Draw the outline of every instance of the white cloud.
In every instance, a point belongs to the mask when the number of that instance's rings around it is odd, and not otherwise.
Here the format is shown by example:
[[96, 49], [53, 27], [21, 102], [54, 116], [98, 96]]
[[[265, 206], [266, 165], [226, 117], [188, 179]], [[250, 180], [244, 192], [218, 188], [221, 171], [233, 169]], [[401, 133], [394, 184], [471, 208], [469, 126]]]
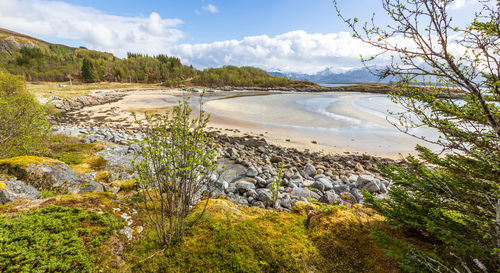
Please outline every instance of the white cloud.
[[[367, 55], [377, 53], [376, 49], [355, 39], [347, 32], [324, 34], [310, 34], [303, 31], [294, 31], [272, 37], [266, 35], [246, 37], [242, 40], [233, 40], [201, 44], [181, 44], [169, 48], [169, 54], [179, 56], [184, 62], [192, 64], [197, 68], [218, 67], [225, 65], [256, 66], [268, 70], [277, 70], [302, 73], [314, 73], [328, 68], [332, 68], [337, 71], [342, 71], [362, 66], [360, 62], [360, 53]], [[388, 57], [380, 59], [380, 62], [389, 61]]]
[[177, 28], [184, 22], [178, 19], [166, 19], [154, 12], [147, 17], [128, 17], [105, 14], [98, 10], [92, 8], [73, 5], [61, 2], [42, 0], [0, 0], [0, 26], [12, 30], [37, 37], [54, 37], [66, 39], [75, 39], [82, 40], [89, 48], [111, 52], [123, 57], [127, 51], [138, 51], [151, 54], [161, 52], [165, 46], [171, 45], [179, 41], [185, 34]]
[[479, 0], [455, 0], [450, 7], [451, 10], [457, 10], [462, 8], [471, 4], [474, 4], [479, 2]]
[[214, 13], [219, 13], [219, 11], [217, 7], [212, 4], [208, 4], [208, 5], [201, 7], [205, 10], [211, 13], [216, 14]]

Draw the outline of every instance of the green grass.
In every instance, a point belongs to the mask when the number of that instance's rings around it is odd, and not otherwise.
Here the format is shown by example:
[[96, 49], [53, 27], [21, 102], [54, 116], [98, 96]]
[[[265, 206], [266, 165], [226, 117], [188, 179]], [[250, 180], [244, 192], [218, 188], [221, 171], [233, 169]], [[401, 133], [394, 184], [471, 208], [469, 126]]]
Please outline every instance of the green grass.
[[94, 272], [95, 266], [99, 261], [98, 249], [110, 235], [112, 231], [120, 227], [120, 222], [109, 214], [101, 214], [76, 208], [67, 208], [56, 206], [49, 206], [44, 208], [26, 212], [19, 213], [13, 217], [0, 217], [0, 272]]

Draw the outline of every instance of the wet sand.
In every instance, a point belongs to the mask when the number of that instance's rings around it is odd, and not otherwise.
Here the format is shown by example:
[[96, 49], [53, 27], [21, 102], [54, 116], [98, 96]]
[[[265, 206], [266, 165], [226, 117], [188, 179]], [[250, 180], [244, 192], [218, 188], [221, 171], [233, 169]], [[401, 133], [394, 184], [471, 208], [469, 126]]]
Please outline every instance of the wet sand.
[[[350, 153], [357, 154], [366, 153], [377, 156], [399, 159], [413, 152], [416, 140], [399, 132], [383, 118], [380, 109], [376, 111], [372, 109], [365, 113], [349, 104], [349, 98], [370, 97], [381, 95], [343, 94], [344, 98], [338, 98], [329, 94], [274, 94], [267, 96], [260, 96], [255, 92], [222, 92], [206, 93], [204, 109], [211, 114], [209, 126], [211, 130], [218, 131], [230, 135], [241, 136], [246, 134], [262, 136], [270, 143], [286, 147], [315, 152], [336, 153]], [[160, 91], [136, 91], [130, 92], [120, 101], [81, 109], [79, 112], [90, 116], [89, 124], [95, 119], [107, 122], [126, 124], [134, 124], [134, 119], [130, 113], [155, 112], [163, 112], [175, 106], [182, 97], [191, 97], [191, 104], [195, 110], [193, 114], [197, 115], [199, 94], [183, 92], [175, 89]], [[315, 113], [309, 112], [299, 105], [291, 103], [299, 101], [304, 98], [315, 103], [322, 103]], [[331, 103], [324, 104], [325, 100], [332, 99]]]

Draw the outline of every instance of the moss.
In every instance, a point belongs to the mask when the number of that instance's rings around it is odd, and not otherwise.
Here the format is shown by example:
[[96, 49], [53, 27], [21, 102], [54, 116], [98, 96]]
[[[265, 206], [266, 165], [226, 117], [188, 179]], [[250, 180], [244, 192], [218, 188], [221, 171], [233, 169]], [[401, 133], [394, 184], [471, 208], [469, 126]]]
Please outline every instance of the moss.
[[351, 208], [341, 206], [331, 207], [319, 211], [315, 214], [311, 214], [309, 220], [309, 237], [320, 252], [322, 258], [320, 263], [331, 272], [398, 272], [399, 270], [394, 261], [387, 257], [380, 246], [370, 237], [371, 231], [375, 228], [384, 228], [382, 222], [384, 218], [378, 215], [372, 210], [359, 205], [356, 205]]
[[99, 182], [109, 183], [111, 179], [111, 173], [106, 171], [102, 171], [97, 173], [95, 180]]
[[112, 231], [120, 227], [120, 221], [108, 214], [101, 214], [76, 208], [66, 208], [55, 206], [49, 206], [44, 208], [21, 213], [13, 217], [0, 217], [0, 254], [0, 272], [94, 272], [99, 261], [98, 250], [104, 243], [110, 235]]
[[[218, 199], [210, 201], [205, 215], [196, 226], [188, 232], [183, 243], [167, 249], [160, 255], [142, 264], [136, 264], [131, 270], [136, 271], [187, 272], [206, 272], [207, 270], [215, 272], [301, 272], [310, 271], [318, 257], [318, 252], [308, 239], [303, 216], [287, 213], [278, 213], [258, 208], [254, 208], [238, 210], [233, 203], [226, 200]], [[131, 263], [137, 254], [144, 256], [156, 249], [154, 233], [149, 230], [148, 240], [139, 240], [131, 248], [135, 252], [128, 257]], [[203, 208], [204, 202], [195, 209], [188, 219], [188, 223], [194, 220]]]
[[44, 157], [30, 156], [19, 156], [21, 157], [17, 157], [5, 159], [1, 159], [0, 162], [0, 166], [4, 166], [15, 167], [25, 168], [30, 164], [40, 164], [54, 166], [55, 163], [59, 163], [64, 164], [61, 161], [49, 158]]
[[[150, 226], [146, 228], [144, 237], [130, 245], [125, 257], [134, 272], [293, 272], [399, 272], [396, 264], [384, 254], [381, 247], [374, 243], [369, 234], [373, 227], [383, 227], [382, 218], [369, 209], [359, 206], [351, 208], [298, 202], [294, 208], [295, 213], [279, 213], [254, 207], [239, 209], [230, 201], [222, 199], [209, 200], [206, 212], [197, 225], [187, 232], [183, 242], [157, 253], [161, 247], [157, 243], [156, 234]], [[201, 202], [188, 217], [188, 224], [192, 222], [203, 208], [205, 202]], [[142, 264], [136, 261], [151, 256], [154, 252], [158, 254]], [[305, 216], [306, 206], [310, 206], [308, 217]]]
[[297, 201], [292, 208], [292, 212], [295, 213], [299, 214], [303, 216], [307, 216], [306, 213], [306, 207], [309, 209], [316, 210], [320, 209], [320, 206], [318, 204], [307, 202], [301, 201]]
[[119, 180], [114, 182], [111, 184], [115, 185], [120, 188], [121, 192], [122, 191], [128, 192], [134, 189], [135, 184], [135, 180], [131, 180], [123, 181]]
[[3, 190], [7, 188], [5, 184], [1, 181], [0, 182], [0, 190]]

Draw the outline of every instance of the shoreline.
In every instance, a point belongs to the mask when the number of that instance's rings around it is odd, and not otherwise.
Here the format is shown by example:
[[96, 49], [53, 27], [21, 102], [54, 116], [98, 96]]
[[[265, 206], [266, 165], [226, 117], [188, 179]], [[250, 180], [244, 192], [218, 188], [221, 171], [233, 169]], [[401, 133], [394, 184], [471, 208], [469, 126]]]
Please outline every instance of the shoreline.
[[[142, 113], [161, 112], [169, 109], [177, 104], [180, 96], [190, 96], [192, 101], [196, 100], [198, 93], [188, 93], [184, 90], [176, 89], [166, 90], [134, 91], [120, 92], [120, 96], [117, 100], [96, 105], [87, 106], [63, 113], [56, 121], [57, 125], [72, 126], [83, 128], [108, 128], [132, 133], [136, 124], [130, 112]], [[356, 155], [369, 154], [374, 156], [399, 160], [410, 154], [398, 152], [368, 152], [345, 147], [339, 147], [323, 144], [319, 140], [296, 136], [284, 129], [274, 129], [272, 133], [264, 126], [248, 121], [242, 121], [217, 115], [211, 115], [209, 126], [211, 132], [215, 132], [232, 137], [240, 137], [250, 135], [265, 138], [269, 143], [287, 148], [292, 148], [300, 150], [328, 154], [351, 154]], [[266, 95], [271, 93], [260, 93], [237, 91], [240, 93], [219, 91], [205, 94], [208, 100], [221, 100], [236, 97]], [[198, 114], [198, 107], [193, 106], [194, 115]], [[273, 92], [270, 94], [279, 94], [283, 92]]]

